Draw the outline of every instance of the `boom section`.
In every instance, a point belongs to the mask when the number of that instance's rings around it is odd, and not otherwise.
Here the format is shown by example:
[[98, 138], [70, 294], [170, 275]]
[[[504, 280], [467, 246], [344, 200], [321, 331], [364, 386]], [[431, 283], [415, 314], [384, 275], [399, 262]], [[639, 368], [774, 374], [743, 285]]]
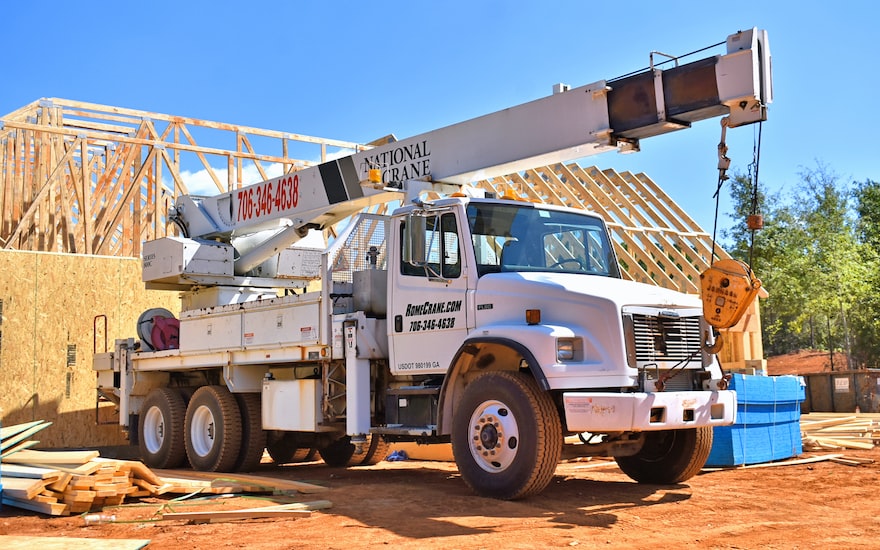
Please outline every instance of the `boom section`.
[[[769, 45], [765, 31], [754, 29], [728, 36], [726, 55], [718, 55], [681, 65], [675, 58], [675, 66], [666, 70], [655, 67], [612, 81], [603, 80], [576, 88], [559, 87], [559, 91], [550, 96], [344, 157], [209, 198], [183, 197], [173, 213], [190, 238], [241, 235], [283, 225], [324, 227], [371, 205], [401, 199], [405, 181], [420, 180], [460, 185], [548, 164], [573, 160], [613, 150], [628, 152], [639, 150], [639, 140], [689, 127], [695, 121], [728, 115], [728, 125], [733, 127], [765, 120], [772, 93]], [[381, 182], [370, 183], [368, 175], [371, 168], [381, 171]]]

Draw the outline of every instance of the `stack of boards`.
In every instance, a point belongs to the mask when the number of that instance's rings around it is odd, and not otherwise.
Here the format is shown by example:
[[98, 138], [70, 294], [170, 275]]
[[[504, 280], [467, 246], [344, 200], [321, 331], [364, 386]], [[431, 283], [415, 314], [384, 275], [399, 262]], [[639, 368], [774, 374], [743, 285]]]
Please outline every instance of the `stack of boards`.
[[813, 412], [801, 417], [800, 426], [805, 450], [819, 451], [840, 449], [871, 450], [880, 442], [880, 413], [839, 413]]
[[310, 493], [325, 491], [325, 487], [304, 483], [236, 473], [233, 479], [217, 477], [213, 474], [177, 470], [163, 471], [161, 477], [140, 462], [101, 458], [98, 451], [46, 451], [30, 450], [39, 442], [28, 440], [32, 435], [49, 426], [49, 422], [37, 421], [1, 428], [0, 433], [0, 481], [2, 485], [2, 504], [55, 516], [74, 514], [99, 510], [104, 507], [123, 504], [127, 499], [174, 493], [178, 494], [283, 493], [293, 492]]
[[66, 515], [85, 512], [105, 506], [122, 504], [126, 497], [141, 497], [159, 494], [163, 489], [163, 481], [140, 462], [101, 458], [98, 451], [42, 451], [29, 449], [38, 442], [27, 440], [30, 436], [49, 426], [50, 422], [37, 421], [29, 423], [0, 428], [0, 462], [0, 475], [2, 479], [2, 504], [52, 515]]

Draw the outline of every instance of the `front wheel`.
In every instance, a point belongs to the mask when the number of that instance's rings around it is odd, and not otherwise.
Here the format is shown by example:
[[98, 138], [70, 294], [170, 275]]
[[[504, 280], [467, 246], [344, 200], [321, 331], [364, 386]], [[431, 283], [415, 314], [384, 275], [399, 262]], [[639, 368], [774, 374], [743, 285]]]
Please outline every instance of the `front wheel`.
[[478, 376], [465, 389], [453, 421], [452, 439], [453, 453], [460, 473], [465, 483], [481, 496], [510, 500], [522, 498], [541, 492], [551, 481], [560, 457], [563, 439], [559, 415], [549, 394], [541, 390], [529, 375], [511, 372], [490, 372]]
[[637, 482], [655, 484], [673, 484], [680, 483], [696, 475], [705, 464], [711, 450], [713, 439], [713, 427], [700, 427], [688, 429], [655, 431], [645, 433], [645, 441], [641, 450], [636, 455], [616, 457], [617, 464], [624, 473]]

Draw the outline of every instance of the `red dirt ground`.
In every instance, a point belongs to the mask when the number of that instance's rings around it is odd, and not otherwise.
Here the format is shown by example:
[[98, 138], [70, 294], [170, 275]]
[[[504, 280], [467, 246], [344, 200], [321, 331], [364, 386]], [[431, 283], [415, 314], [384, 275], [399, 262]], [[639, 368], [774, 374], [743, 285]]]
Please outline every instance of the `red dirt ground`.
[[[828, 461], [772, 467], [726, 469], [702, 473], [683, 484], [672, 486], [641, 485], [631, 481], [611, 461], [575, 461], [560, 463], [550, 487], [540, 495], [522, 501], [506, 502], [473, 496], [460, 478], [453, 463], [412, 461], [384, 462], [372, 467], [341, 469], [314, 463], [280, 466], [263, 464], [258, 474], [315, 483], [330, 488], [324, 493], [294, 496], [298, 501], [331, 500], [333, 507], [300, 519], [260, 519], [201, 524], [178, 521], [155, 521], [160, 510], [201, 511], [238, 509], [273, 504], [269, 501], [240, 497], [174, 502], [164, 498], [140, 500], [139, 505], [112, 509], [118, 523], [86, 526], [82, 517], [49, 517], [5, 506], [0, 511], [0, 535], [24, 535], [78, 538], [150, 539], [149, 548], [173, 549], [232, 548], [265, 549], [321, 548], [338, 549], [385, 547], [426, 549], [602, 547], [612, 549], [636, 548], [777, 549], [880, 548], [880, 446], [870, 451], [846, 451], [845, 455], [874, 459], [872, 464], [849, 466]], [[821, 371], [827, 366], [828, 353], [807, 351], [768, 359], [769, 374], [802, 374]], [[823, 456], [829, 453], [804, 453], [801, 458]]]
[[[831, 356], [828, 351], [816, 350], [803, 350], [767, 358], [767, 375], [774, 375], [805, 374], [831, 372]], [[846, 364], [846, 355], [835, 352], [833, 358], [835, 369], [843, 369]]]
[[[589, 548], [766, 548], [777, 549], [876, 548], [880, 539], [880, 496], [880, 464], [849, 466], [828, 461], [790, 466], [729, 469], [704, 473], [676, 486], [637, 485], [610, 463], [591, 468], [597, 461], [561, 463], [550, 486], [543, 494], [523, 501], [507, 502], [477, 497], [468, 490], [451, 463], [406, 461], [353, 469], [330, 468], [318, 463], [279, 466], [264, 464], [259, 474], [312, 482], [330, 487], [326, 492], [296, 497], [301, 501], [329, 499], [334, 507], [300, 519], [261, 519], [197, 525], [180, 521], [149, 521], [166, 505], [178, 512], [234, 509], [272, 504], [250, 498], [230, 498], [174, 504], [164, 499], [142, 499], [142, 505], [114, 509], [118, 523], [86, 526], [82, 517], [47, 517], [3, 506], [0, 516], [0, 534], [100, 538], [150, 539], [149, 548], [173, 549], [220, 548], [278, 549], [309, 548], [345, 549], [378, 547], [443, 549], [458, 548], [543, 548], [583, 546]], [[847, 452], [847, 456], [860, 456], [880, 460], [880, 450]]]

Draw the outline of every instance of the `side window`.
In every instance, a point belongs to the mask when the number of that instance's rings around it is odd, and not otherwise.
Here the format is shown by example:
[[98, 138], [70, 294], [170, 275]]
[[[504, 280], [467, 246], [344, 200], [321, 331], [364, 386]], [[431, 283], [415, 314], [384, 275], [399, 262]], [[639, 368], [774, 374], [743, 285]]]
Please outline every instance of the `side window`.
[[454, 214], [448, 213], [441, 216], [441, 237], [443, 255], [441, 263], [442, 267], [441, 273], [444, 278], [458, 278], [461, 274], [461, 258], [459, 242], [459, 236], [456, 221]]
[[[447, 213], [442, 215], [427, 218], [425, 241], [427, 249], [427, 267], [415, 266], [401, 260], [401, 274], [414, 276], [452, 278], [458, 278], [461, 274], [461, 257], [457, 225], [454, 214]], [[403, 233], [405, 229], [405, 224], [401, 224], [401, 246], [403, 246]]]

